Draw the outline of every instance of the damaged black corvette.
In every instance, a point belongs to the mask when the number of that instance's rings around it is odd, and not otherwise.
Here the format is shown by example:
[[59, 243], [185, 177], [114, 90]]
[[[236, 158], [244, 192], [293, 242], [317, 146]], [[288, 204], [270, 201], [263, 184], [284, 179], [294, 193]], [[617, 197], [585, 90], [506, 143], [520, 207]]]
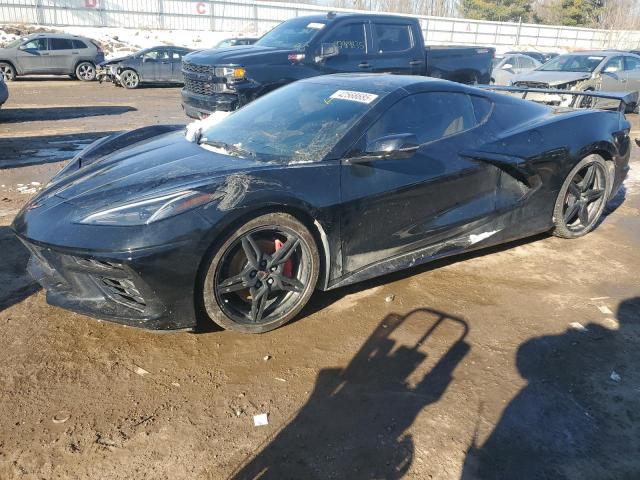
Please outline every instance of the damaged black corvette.
[[253, 333], [267, 332], [289, 321], [304, 307], [315, 289], [327, 290], [436, 259], [548, 231], [565, 238], [576, 238], [594, 229], [607, 202], [619, 188], [628, 171], [630, 125], [621, 111], [557, 109], [500, 93], [424, 77], [364, 74], [323, 76], [297, 82], [266, 95], [216, 123], [210, 119], [188, 127], [170, 126], [150, 127], [101, 139], [76, 156], [18, 215], [11, 227], [32, 252], [29, 270], [47, 291], [47, 302], [85, 314], [134, 326], [158, 329], [190, 328], [202, 314], [224, 328]]

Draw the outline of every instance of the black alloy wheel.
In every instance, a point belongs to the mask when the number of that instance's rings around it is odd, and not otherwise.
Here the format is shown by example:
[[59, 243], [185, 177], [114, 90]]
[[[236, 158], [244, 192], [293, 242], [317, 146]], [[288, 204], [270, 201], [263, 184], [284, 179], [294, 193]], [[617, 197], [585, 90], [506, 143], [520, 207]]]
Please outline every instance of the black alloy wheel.
[[204, 308], [213, 321], [224, 328], [252, 333], [262, 333], [279, 327], [294, 317], [307, 302], [314, 290], [318, 278], [319, 256], [313, 237], [305, 226], [288, 214], [268, 214], [250, 221], [228, 238], [211, 261], [203, 287]]
[[554, 221], [555, 225], [554, 234], [564, 238], [575, 238], [584, 235], [593, 229], [600, 218], [608, 200], [611, 187], [611, 178], [605, 162], [599, 155], [589, 155], [575, 166], [565, 180], [557, 199], [554, 211]]

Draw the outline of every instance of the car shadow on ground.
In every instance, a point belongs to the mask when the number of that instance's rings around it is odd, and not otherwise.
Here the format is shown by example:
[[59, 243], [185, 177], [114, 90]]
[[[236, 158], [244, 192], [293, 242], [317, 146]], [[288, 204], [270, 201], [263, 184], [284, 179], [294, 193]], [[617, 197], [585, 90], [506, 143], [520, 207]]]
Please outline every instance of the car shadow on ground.
[[128, 112], [137, 111], [136, 107], [128, 106], [105, 106], [100, 105], [96, 106], [64, 107], [16, 108], [3, 108], [0, 112], [0, 124], [16, 123], [42, 121], [62, 120], [101, 116], [119, 115]]
[[32, 137], [0, 138], [0, 170], [54, 162], [58, 162], [72, 158], [76, 153], [97, 139], [110, 135], [116, 131], [102, 131], [104, 132], [81, 133], [58, 135], [49, 135]]
[[[308, 401], [282, 429], [254, 456], [231, 475], [234, 480], [255, 479], [377, 478], [394, 479], [403, 477], [412, 465], [415, 453], [414, 439], [407, 431], [421, 411], [440, 400], [453, 380], [453, 372], [471, 348], [466, 341], [469, 327], [466, 320], [427, 308], [419, 308], [405, 315], [389, 314], [384, 318], [345, 368], [329, 368], [320, 371]], [[425, 373], [421, 366], [429, 356], [436, 360], [434, 366]], [[438, 329], [445, 327], [444, 335]]]
[[640, 352], [640, 296], [622, 301], [617, 309], [617, 321], [610, 319], [610, 328], [594, 323], [585, 324], [585, 330], [569, 329], [559, 334], [531, 338], [518, 348], [515, 361], [519, 373], [528, 383], [511, 401], [494, 429], [480, 446], [474, 438], [466, 456], [462, 476], [462, 480], [523, 479], [606, 479], [640, 478], [640, 464], [637, 453], [640, 449], [640, 419], [638, 395]]
[[20, 302], [26, 298], [40, 290], [40, 286], [30, 277], [26, 270], [30, 254], [26, 247], [22, 244], [9, 227], [4, 226], [0, 226], [0, 251], [2, 251], [3, 260], [0, 264], [0, 312], [13, 305]]

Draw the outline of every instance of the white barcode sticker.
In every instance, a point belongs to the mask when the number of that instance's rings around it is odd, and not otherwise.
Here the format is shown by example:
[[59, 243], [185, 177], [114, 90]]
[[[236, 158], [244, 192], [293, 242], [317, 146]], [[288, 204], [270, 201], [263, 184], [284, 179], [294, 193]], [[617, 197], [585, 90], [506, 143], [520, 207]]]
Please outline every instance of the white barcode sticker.
[[338, 90], [329, 97], [332, 99], [336, 99], [352, 101], [362, 103], [369, 104], [379, 97], [377, 96], [379, 95], [363, 92], [344, 90]]

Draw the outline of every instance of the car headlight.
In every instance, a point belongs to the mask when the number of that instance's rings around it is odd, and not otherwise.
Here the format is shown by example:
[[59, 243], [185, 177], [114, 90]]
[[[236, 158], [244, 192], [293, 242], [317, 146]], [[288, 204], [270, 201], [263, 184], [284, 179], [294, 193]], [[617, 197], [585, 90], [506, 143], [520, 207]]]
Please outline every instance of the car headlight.
[[189, 190], [162, 196], [140, 200], [104, 210], [91, 214], [78, 222], [83, 224], [128, 226], [145, 225], [174, 216], [209, 202], [216, 198], [216, 194]]

